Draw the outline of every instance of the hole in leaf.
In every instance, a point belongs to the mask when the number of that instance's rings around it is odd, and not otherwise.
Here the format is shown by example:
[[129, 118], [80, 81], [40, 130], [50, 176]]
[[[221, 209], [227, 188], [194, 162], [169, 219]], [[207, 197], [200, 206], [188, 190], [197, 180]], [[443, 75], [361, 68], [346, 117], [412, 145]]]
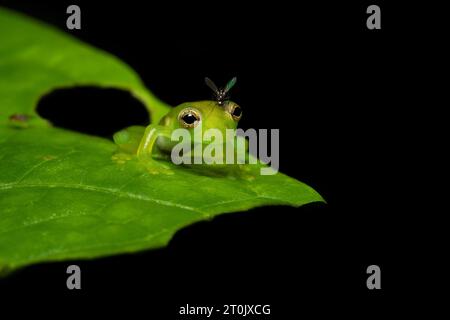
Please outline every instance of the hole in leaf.
[[37, 107], [37, 111], [40, 116], [48, 120], [55, 126], [92, 135], [111, 138], [114, 133], [126, 127], [133, 125], [148, 125], [150, 121], [149, 114], [143, 104], [136, 99], [128, 92], [114, 89], [104, 89], [96, 87], [75, 87], [66, 89], [58, 89], [42, 97], [39, 102]]

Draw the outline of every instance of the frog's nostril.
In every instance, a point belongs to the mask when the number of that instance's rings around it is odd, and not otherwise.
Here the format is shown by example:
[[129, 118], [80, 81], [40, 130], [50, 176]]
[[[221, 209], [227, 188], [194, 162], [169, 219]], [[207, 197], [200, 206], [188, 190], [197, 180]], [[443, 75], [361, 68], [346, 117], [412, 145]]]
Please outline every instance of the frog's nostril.
[[134, 125], [146, 125], [150, 122], [149, 115], [144, 105], [125, 91], [113, 89], [103, 89], [96, 87], [74, 87], [76, 88], [60, 89], [56, 90], [41, 98], [37, 107], [37, 111], [40, 116], [47, 119], [55, 126], [85, 133], [109, 138], [116, 132], [126, 127]]

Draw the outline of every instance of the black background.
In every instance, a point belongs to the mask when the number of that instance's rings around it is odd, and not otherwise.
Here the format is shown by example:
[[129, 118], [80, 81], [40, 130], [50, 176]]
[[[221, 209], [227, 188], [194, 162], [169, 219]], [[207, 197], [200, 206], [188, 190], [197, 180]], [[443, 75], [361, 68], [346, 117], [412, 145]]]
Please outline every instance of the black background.
[[[32, 299], [48, 301], [41, 308], [48, 311], [55, 302], [74, 313], [87, 304], [106, 310], [144, 311], [148, 318], [175, 319], [179, 307], [186, 304], [271, 304], [273, 319], [291, 319], [311, 312], [316, 315], [342, 315], [360, 318], [385, 314], [388, 307], [399, 306], [399, 298], [411, 292], [410, 266], [415, 260], [412, 251], [421, 249], [412, 223], [416, 220], [407, 205], [412, 197], [403, 187], [409, 176], [404, 154], [410, 142], [408, 130], [411, 105], [408, 101], [416, 99], [414, 78], [421, 66], [417, 58], [425, 32], [415, 21], [407, 6], [377, 1], [354, 3], [335, 1], [309, 3], [228, 1], [151, 4], [141, 2], [97, 3], [78, 1], [82, 14], [82, 30], [65, 30], [67, 1], [52, 3], [40, 1], [15, 3], [8, 1], [8, 6], [48, 22], [70, 34], [119, 57], [136, 70], [150, 89], [160, 98], [173, 105], [184, 102], [210, 98], [210, 92], [203, 82], [205, 75], [222, 85], [234, 75], [239, 80], [231, 96], [244, 110], [241, 128], [279, 128], [281, 137], [280, 170], [312, 186], [327, 200], [328, 205], [312, 204], [300, 208], [268, 207], [218, 217], [211, 221], [199, 223], [178, 232], [167, 248], [136, 254], [104, 258], [93, 261], [79, 261], [36, 265], [17, 272], [0, 282], [0, 290], [10, 295], [29, 293]], [[78, 89], [56, 93], [41, 100], [39, 110], [57, 124], [90, 133], [107, 136], [125, 126], [147, 120], [142, 106], [124, 93], [94, 89]], [[69, 291], [66, 287], [66, 267], [73, 263], [80, 265], [82, 272], [82, 291]], [[382, 30], [366, 29], [366, 7], [374, 3], [380, 5], [382, 12]], [[382, 290], [366, 289], [366, 268], [372, 264], [380, 265], [382, 273]], [[71, 110], [59, 115], [54, 107], [68, 101]], [[424, 279], [416, 277], [414, 288]]]

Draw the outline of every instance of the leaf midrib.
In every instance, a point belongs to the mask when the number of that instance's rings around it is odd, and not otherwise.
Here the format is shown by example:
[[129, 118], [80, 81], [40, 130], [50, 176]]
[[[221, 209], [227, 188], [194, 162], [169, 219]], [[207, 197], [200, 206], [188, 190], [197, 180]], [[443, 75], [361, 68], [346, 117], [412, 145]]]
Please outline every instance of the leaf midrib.
[[206, 213], [199, 210], [195, 208], [183, 205], [178, 203], [162, 200], [152, 198], [144, 196], [144, 195], [121, 191], [122, 190], [117, 189], [87, 185], [77, 184], [55, 183], [7, 183], [5, 184], [0, 184], [0, 191], [17, 188], [57, 188], [76, 189], [86, 191], [98, 192], [110, 194], [121, 197], [138, 200], [145, 201], [153, 202], [158, 204], [172, 207], [176, 207], [202, 214], [207, 215]]

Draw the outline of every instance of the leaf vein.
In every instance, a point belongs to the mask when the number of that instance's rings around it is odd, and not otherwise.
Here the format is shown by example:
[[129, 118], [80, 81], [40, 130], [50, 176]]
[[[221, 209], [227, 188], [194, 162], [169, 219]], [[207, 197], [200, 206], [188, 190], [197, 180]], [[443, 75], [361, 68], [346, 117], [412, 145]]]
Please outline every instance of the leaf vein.
[[0, 185], [0, 191], [5, 190], [17, 188], [59, 188], [76, 189], [80, 190], [98, 192], [110, 194], [120, 197], [128, 198], [133, 199], [144, 201], [153, 202], [161, 205], [180, 208], [198, 213], [205, 214], [205, 213], [195, 208], [181, 204], [163, 200], [151, 198], [146, 196], [129, 192], [125, 192], [118, 189], [107, 188], [88, 185], [65, 184], [59, 183], [48, 184], [40, 183], [30, 184], [18, 183], [11, 183], [7, 184]]

